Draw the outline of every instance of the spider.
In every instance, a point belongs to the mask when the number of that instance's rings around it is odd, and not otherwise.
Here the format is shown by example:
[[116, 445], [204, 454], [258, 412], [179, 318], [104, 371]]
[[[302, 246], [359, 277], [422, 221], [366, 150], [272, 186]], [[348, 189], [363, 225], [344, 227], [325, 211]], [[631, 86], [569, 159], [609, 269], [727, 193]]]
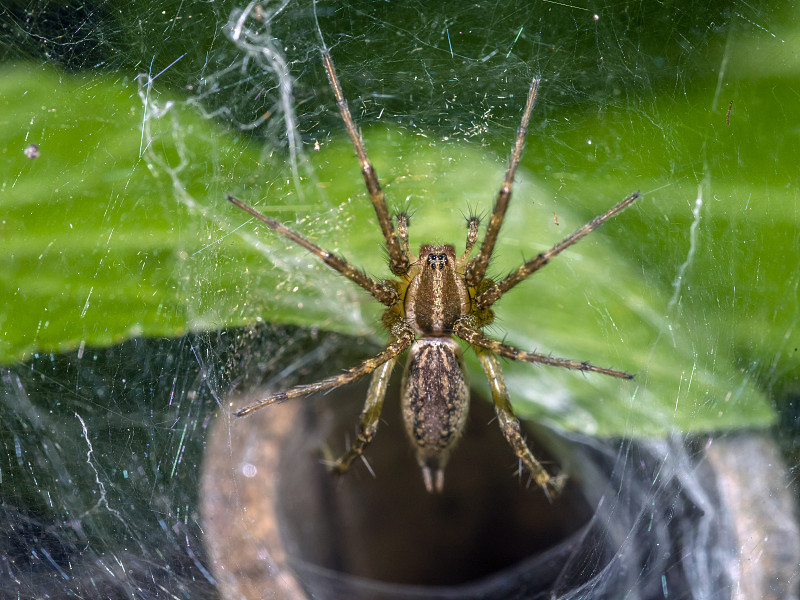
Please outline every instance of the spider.
[[472, 346], [489, 381], [499, 426], [518, 459], [548, 496], [558, 494], [565, 483], [565, 475], [550, 475], [527, 446], [509, 399], [498, 357], [596, 373], [629, 380], [634, 376], [622, 371], [594, 366], [587, 362], [523, 351], [485, 336], [481, 330], [494, 321], [492, 306], [507, 292], [548, 263], [553, 258], [632, 204], [641, 195], [637, 191], [603, 214], [595, 218], [545, 252], [538, 254], [497, 283], [485, 276], [509, 203], [515, 172], [519, 164], [540, 79], [532, 81], [503, 182], [477, 254], [471, 258], [478, 236], [480, 222], [476, 215], [468, 219], [466, 249], [458, 256], [453, 245], [422, 244], [416, 257], [410, 250], [408, 233], [409, 215], [403, 211], [390, 218], [384, 194], [349, 110], [329, 52], [323, 44], [322, 59], [341, 116], [360, 163], [362, 174], [385, 242], [392, 279], [377, 281], [344, 259], [316, 245], [306, 237], [229, 195], [229, 201], [284, 237], [312, 253], [331, 268], [367, 291], [386, 307], [381, 320], [390, 337], [387, 347], [376, 355], [338, 375], [271, 394], [236, 411], [239, 418], [265, 406], [348, 384], [370, 374], [371, 379], [354, 444], [328, 467], [337, 475], [346, 472], [375, 436], [390, 375], [401, 353], [408, 351], [401, 392], [403, 419], [428, 492], [442, 492], [447, 461], [463, 430], [468, 412], [469, 392], [461, 348], [455, 337]]

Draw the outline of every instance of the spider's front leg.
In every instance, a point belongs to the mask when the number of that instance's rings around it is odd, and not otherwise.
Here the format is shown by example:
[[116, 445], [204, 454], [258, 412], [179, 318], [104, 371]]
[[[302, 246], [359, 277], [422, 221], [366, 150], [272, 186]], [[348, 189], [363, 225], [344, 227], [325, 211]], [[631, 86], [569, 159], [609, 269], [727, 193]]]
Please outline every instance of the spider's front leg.
[[521, 433], [520, 424], [513, 411], [506, 386], [499, 363], [495, 354], [486, 349], [478, 347], [475, 350], [490, 384], [491, 390], [499, 425], [506, 439], [524, 465], [532, 475], [533, 479], [550, 497], [558, 495], [566, 482], [566, 476], [562, 474], [555, 476], [551, 476], [544, 467], [535, 457], [528, 447]]

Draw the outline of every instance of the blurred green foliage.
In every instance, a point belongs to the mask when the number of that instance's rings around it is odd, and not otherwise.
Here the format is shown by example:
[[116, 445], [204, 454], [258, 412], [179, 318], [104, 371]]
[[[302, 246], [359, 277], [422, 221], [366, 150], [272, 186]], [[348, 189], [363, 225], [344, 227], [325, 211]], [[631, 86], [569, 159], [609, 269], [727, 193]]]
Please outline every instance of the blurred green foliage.
[[[638, 188], [646, 194], [636, 205], [561, 257], [498, 303], [498, 324], [489, 331], [517, 345], [636, 372], [634, 384], [515, 363], [506, 366], [516, 406], [524, 416], [592, 433], [640, 435], [766, 425], [774, 420], [767, 393], [792, 389], [798, 382], [798, 193], [797, 72], [790, 57], [800, 38], [775, 13], [773, 31], [765, 32], [728, 13], [661, 12], [645, 20], [629, 6], [605, 9], [596, 23], [540, 13], [526, 29], [506, 25], [494, 37], [451, 22], [441, 31], [429, 25], [416, 36], [392, 38], [392, 14], [366, 19], [365, 30], [328, 38], [351, 105], [392, 205], [413, 207], [412, 247], [428, 240], [464, 244], [463, 210], [486, 214], [500, 182], [530, 75], [545, 77], [512, 207], [490, 275], [500, 276]], [[255, 117], [270, 108], [221, 91], [195, 100], [187, 83], [198, 80], [198, 61], [217, 51], [218, 65], [237, 53], [218, 31], [227, 11], [187, 5], [183, 20], [138, 22], [149, 35], [137, 50], [130, 27], [102, 37], [117, 13], [95, 13], [97, 45], [50, 61], [6, 63], [0, 71], [0, 297], [0, 359], [7, 362], [76, 347], [114, 344], [133, 336], [168, 336], [264, 321], [301, 325], [361, 335], [379, 331], [380, 306], [300, 251], [237, 213], [223, 198], [232, 192], [380, 277], [387, 273], [377, 226], [315, 52], [315, 38], [306, 34], [291, 65], [301, 141], [299, 187], [291, 171], [284, 140], [273, 132], [265, 140], [233, 125], [226, 115]], [[308, 10], [293, 5], [291, 15], [275, 23], [274, 34], [286, 36], [311, 22]], [[7, 44], [6, 57], [40, 57], [46, 49], [28, 41]], [[325, 31], [347, 31], [345, 14], [319, 6]], [[534, 35], [536, 19], [554, 23], [564, 44], [545, 51], [546, 28]], [[158, 73], [174, 62], [149, 89], [136, 72]], [[634, 47], [644, 57], [638, 74], [628, 69]], [[39, 144], [39, 159], [24, 156], [29, 143]], [[177, 41], [194, 32], [199, 37], [184, 50]], [[466, 9], [458, 13], [462, 25], [478, 19]], [[479, 370], [471, 363], [474, 385], [483, 386]], [[446, 52], [444, 29], [458, 52]], [[582, 58], [568, 74], [569, 56]]]

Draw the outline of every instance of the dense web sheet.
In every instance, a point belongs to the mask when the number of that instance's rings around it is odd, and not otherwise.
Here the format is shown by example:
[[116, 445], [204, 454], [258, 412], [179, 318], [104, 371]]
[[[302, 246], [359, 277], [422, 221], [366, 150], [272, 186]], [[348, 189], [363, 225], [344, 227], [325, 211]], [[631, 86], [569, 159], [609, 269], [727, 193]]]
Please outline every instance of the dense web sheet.
[[[798, 462], [798, 249], [800, 245], [796, 74], [797, 7], [733, 2], [714, 7], [552, 3], [450, 4], [134, 2], [1, 5], [0, 217], [2, 394], [0, 406], [0, 597], [213, 598], [236, 591], [208, 510], [208, 488], [231, 489], [228, 518], [251, 529], [241, 547], [286, 594], [294, 572], [314, 597], [532, 597], [546, 589], [556, 598], [746, 598], [749, 589], [769, 589], [797, 598], [798, 545], [794, 508]], [[498, 320], [487, 333], [519, 346], [636, 372], [634, 384], [525, 365], [503, 364], [516, 411], [544, 429], [531, 431], [580, 487], [560, 507], [582, 507], [555, 553], [527, 559], [525, 542], [479, 584], [455, 570], [417, 582], [444, 586], [435, 592], [377, 583], [359, 561], [318, 559], [308, 545], [328, 548], [329, 539], [300, 533], [322, 511], [293, 514], [285, 494], [309, 489], [308, 480], [288, 475], [274, 502], [289, 516], [280, 526], [288, 551], [257, 543], [248, 485], [265, 486], [242, 453], [260, 443], [257, 426], [226, 417], [233, 389], [247, 395], [335, 373], [374, 353], [384, 342], [377, 303], [299, 250], [235, 211], [224, 199], [231, 192], [379, 277], [389, 274], [378, 227], [318, 55], [323, 37], [392, 208], [410, 209], [412, 247], [427, 242], [464, 244], [464, 214], [489, 214], [532, 76], [543, 78], [522, 165], [490, 275], [499, 277], [639, 188], [644, 198], [497, 303]], [[309, 440], [301, 455], [318, 467], [320, 445], [344, 449], [365, 390], [357, 388], [343, 429], [326, 439], [303, 417]], [[404, 480], [394, 468], [414, 460], [399, 438], [397, 462], [355, 464], [353, 486]], [[510, 452], [490, 459], [491, 469], [532, 501]], [[477, 403], [487, 390], [471, 353], [467, 356]], [[354, 516], [324, 502], [351, 489], [341, 485], [322, 498], [327, 512], [345, 520]], [[454, 464], [450, 513], [458, 513], [459, 465]], [[389, 412], [377, 438], [403, 429]], [[490, 416], [471, 419], [478, 430], [497, 428]], [[412, 494], [410, 506], [438, 509]], [[505, 508], [487, 501], [486, 515]]]

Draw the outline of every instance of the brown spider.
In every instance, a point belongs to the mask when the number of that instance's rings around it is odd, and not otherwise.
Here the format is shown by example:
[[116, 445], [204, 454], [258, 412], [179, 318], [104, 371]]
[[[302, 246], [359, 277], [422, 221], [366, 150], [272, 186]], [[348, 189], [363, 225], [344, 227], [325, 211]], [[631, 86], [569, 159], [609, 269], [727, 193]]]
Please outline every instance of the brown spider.
[[641, 195], [637, 191], [604, 214], [593, 219], [547, 251], [532, 258], [499, 282], [484, 277], [509, 203], [514, 176], [519, 163], [540, 79], [533, 79], [504, 180], [477, 256], [469, 258], [478, 237], [479, 218], [469, 218], [465, 252], [457, 257], [453, 245], [421, 245], [418, 257], [410, 253], [408, 235], [408, 214], [396, 214], [396, 230], [387, 208], [384, 194], [349, 111], [328, 50], [323, 47], [322, 58], [342, 118], [361, 165], [362, 174], [386, 244], [393, 279], [376, 281], [343, 259], [327, 251], [276, 220], [266, 216], [230, 195], [228, 200], [286, 238], [308, 250], [333, 269], [368, 291], [387, 308], [381, 320], [391, 337], [384, 351], [339, 375], [272, 394], [235, 412], [239, 418], [267, 405], [348, 384], [368, 374], [372, 376], [355, 443], [329, 467], [336, 473], [344, 473], [375, 436], [390, 375], [400, 354], [409, 349], [402, 385], [402, 408], [406, 429], [414, 447], [427, 491], [442, 492], [446, 462], [465, 425], [470, 396], [460, 347], [453, 336], [468, 342], [475, 351], [489, 381], [500, 428], [522, 464], [531, 472], [533, 479], [547, 494], [557, 494], [564, 485], [565, 476], [551, 476], [527, 447], [514, 414], [497, 356], [628, 379], [634, 378], [631, 374], [579, 361], [520, 350], [484, 336], [481, 329], [494, 321], [492, 306], [505, 293], [549, 262], [554, 257], [633, 203]]

